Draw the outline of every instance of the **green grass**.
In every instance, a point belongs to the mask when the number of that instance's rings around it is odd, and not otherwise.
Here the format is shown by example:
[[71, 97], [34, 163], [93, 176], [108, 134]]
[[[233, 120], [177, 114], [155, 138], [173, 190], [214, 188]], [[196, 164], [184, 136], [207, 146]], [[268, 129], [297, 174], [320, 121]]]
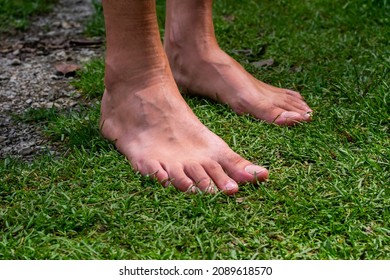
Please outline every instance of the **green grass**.
[[96, 98], [101, 96], [104, 89], [104, 59], [102, 58], [93, 60], [84, 66], [82, 70], [78, 71], [78, 78], [71, 83], [78, 88], [82, 89], [82, 91], [86, 97], [91, 98]]
[[95, 9], [95, 12], [93, 16], [86, 21], [86, 25], [85, 28], [86, 34], [92, 37], [97, 36], [104, 36], [105, 32], [105, 25], [104, 21], [102, 4], [97, 1], [93, 0], [92, 3]]
[[57, 2], [57, 0], [33, 0], [35, 1], [27, 0], [0, 0], [0, 32], [11, 31], [9, 30], [18, 29], [23, 30], [27, 28], [29, 24], [29, 20], [32, 15], [45, 13], [51, 10], [53, 4]]
[[[45, 156], [29, 164], [10, 158], [0, 161], [0, 258], [9, 259], [390, 259], [389, 109], [388, 98], [390, 90], [389, 67], [389, 5], [384, 1], [286, 1], [244, 1], [220, 0], [215, 2], [215, 24], [221, 46], [257, 77], [271, 84], [300, 90], [316, 113], [312, 123], [290, 128], [267, 125], [248, 116], [237, 116], [227, 107], [204, 99], [185, 97], [188, 103], [204, 124], [219, 135], [236, 151], [250, 160], [267, 166], [271, 171], [269, 181], [258, 186], [246, 184], [236, 196], [214, 195], [187, 195], [172, 189], [164, 189], [152, 180], [134, 172], [121, 154], [99, 136], [97, 125], [99, 114], [98, 106], [70, 112], [28, 112], [20, 119], [44, 126], [47, 136], [69, 149], [61, 158]], [[75, 83], [87, 98], [95, 98], [102, 94], [103, 63], [97, 61], [90, 64]], [[256, 69], [249, 62], [273, 57], [275, 64], [264, 69]], [[250, 56], [236, 51], [246, 49], [254, 50]], [[267, 46], [265, 53], [257, 52], [261, 46]]]

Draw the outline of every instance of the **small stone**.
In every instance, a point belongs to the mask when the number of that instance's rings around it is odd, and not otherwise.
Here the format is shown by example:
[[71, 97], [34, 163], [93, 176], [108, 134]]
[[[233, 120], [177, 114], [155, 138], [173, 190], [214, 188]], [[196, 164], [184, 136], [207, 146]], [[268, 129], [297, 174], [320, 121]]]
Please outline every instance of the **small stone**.
[[7, 138], [4, 136], [0, 136], [0, 143], [4, 142]]
[[68, 102], [68, 106], [71, 107], [75, 107], [78, 103], [79, 102], [73, 101], [72, 100]]
[[15, 66], [21, 65], [21, 61], [18, 59], [13, 59], [10, 64], [10, 65]]
[[38, 37], [26, 37], [25, 40], [26, 43], [31, 43], [29, 44], [33, 43], [36, 43], [40, 41], [40, 38]]
[[5, 94], [7, 97], [11, 97], [15, 96], [15, 92], [11, 91], [12, 90], [7, 90], [5, 93]]
[[61, 26], [61, 22], [59, 21], [54, 21], [51, 25], [54, 27], [60, 27]]
[[66, 56], [67, 56], [65, 51], [62, 50], [58, 52], [55, 54], [55, 57], [59, 60], [66, 60]]
[[32, 99], [27, 99], [26, 102], [27, 104], [31, 104], [32, 103]]
[[13, 83], [17, 82], [17, 78], [14, 74], [13, 77], [12, 75], [9, 81], [11, 83]]
[[47, 35], [45, 36], [52, 37], [56, 35], [56, 32], [55, 31], [51, 31], [45, 34]]
[[25, 147], [27, 148], [23, 148], [21, 151], [21, 153], [23, 156], [30, 155], [33, 151], [31, 147]]
[[64, 21], [62, 22], [61, 23], [61, 27], [65, 29], [70, 29], [71, 27], [71, 26], [68, 22]]
[[53, 75], [48, 76], [50, 77], [50, 79], [54, 80], [58, 80], [63, 79], [63, 76]]
[[0, 80], [8, 80], [9, 78], [9, 76], [5, 73], [0, 75]]
[[49, 109], [54, 108], [52, 107], [56, 106], [56, 104], [52, 102], [44, 104], [45, 107]]

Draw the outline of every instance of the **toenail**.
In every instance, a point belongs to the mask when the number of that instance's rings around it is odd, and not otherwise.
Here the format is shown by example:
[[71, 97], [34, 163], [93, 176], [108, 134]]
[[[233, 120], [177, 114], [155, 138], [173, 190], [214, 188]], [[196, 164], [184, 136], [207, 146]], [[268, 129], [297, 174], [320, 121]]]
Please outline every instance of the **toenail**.
[[169, 179], [164, 179], [166, 180], [162, 180], [161, 184], [162, 184], [164, 188], [165, 186], [165, 188], [169, 186], [171, 183]]
[[256, 165], [248, 165], [245, 169], [246, 172], [252, 175], [255, 175], [263, 172], [267, 170], [266, 169], [260, 166]]
[[289, 111], [285, 111], [281, 113], [279, 117], [282, 118], [289, 119], [293, 119], [300, 115], [300, 114], [295, 112]]
[[307, 112], [306, 115], [305, 113], [303, 117], [306, 119], [308, 119], [312, 117], [313, 113], [311, 112]]
[[237, 189], [238, 186], [236, 182], [232, 181], [229, 181], [224, 187], [225, 190], [229, 191]]

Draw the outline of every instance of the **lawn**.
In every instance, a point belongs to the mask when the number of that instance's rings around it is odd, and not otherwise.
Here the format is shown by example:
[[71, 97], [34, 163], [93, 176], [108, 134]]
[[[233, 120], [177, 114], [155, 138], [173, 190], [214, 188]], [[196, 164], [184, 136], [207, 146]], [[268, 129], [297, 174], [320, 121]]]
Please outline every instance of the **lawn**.
[[[227, 107], [208, 100], [185, 96], [187, 101], [201, 121], [222, 138], [237, 152], [252, 161], [266, 166], [270, 171], [269, 181], [257, 185], [245, 184], [235, 196], [198, 194], [192, 195], [181, 193], [172, 188], [165, 189], [155, 182], [136, 173], [112, 145], [101, 138], [98, 131], [99, 99], [103, 90], [103, 62], [98, 60], [86, 65], [75, 84], [86, 99], [93, 99], [97, 105], [78, 111], [30, 111], [19, 118], [45, 128], [46, 136], [64, 148], [61, 157], [46, 155], [28, 163], [10, 157], [0, 161], [0, 259], [390, 259], [390, 214], [389, 125], [390, 7], [386, 0], [316, 0], [308, 1], [286, 0], [216, 0], [214, 14], [216, 29], [221, 46], [258, 78], [268, 83], [300, 91], [315, 112], [313, 122], [290, 128], [270, 125], [247, 116], [238, 116]], [[101, 35], [103, 29], [101, 15], [97, 14], [88, 26], [88, 34]], [[250, 63], [273, 58], [273, 65], [258, 68]], [[163, 2], [159, 1], [159, 20], [163, 23]]]

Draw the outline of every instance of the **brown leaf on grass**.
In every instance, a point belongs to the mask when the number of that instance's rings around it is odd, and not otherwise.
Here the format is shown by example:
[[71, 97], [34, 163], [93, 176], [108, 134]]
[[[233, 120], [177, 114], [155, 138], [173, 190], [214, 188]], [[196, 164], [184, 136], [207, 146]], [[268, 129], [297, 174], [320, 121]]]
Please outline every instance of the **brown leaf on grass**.
[[248, 57], [251, 61], [258, 59], [265, 54], [267, 49], [268, 49], [268, 45], [266, 44], [256, 47], [258, 48], [254, 50], [252, 49], [233, 49], [231, 52], [237, 55], [242, 55]]
[[253, 51], [250, 49], [235, 49], [231, 51], [233, 53], [237, 55], [240, 55], [249, 56], [253, 54]]
[[297, 65], [294, 65], [290, 67], [290, 71], [293, 72], [298, 73], [302, 71], [302, 67]]
[[271, 59], [267, 59], [254, 62], [251, 63], [252, 65], [258, 68], [266, 67], [267, 66], [271, 66], [275, 63], [274, 59], [270, 58]]
[[225, 20], [225, 21], [230, 23], [234, 21], [235, 17], [234, 15], [225, 15], [221, 17]]
[[62, 62], [55, 65], [55, 68], [57, 72], [57, 74], [61, 74], [67, 76], [69, 76], [74, 75], [77, 70], [81, 69], [81, 67], [79, 65], [66, 63]]
[[353, 137], [350, 133], [346, 131], [342, 131], [341, 134], [343, 136], [347, 139], [348, 142], [352, 143], [356, 142], [355, 141]]
[[373, 229], [369, 226], [365, 227], [364, 228], [366, 233], [371, 234], [375, 233], [374, 232]]

